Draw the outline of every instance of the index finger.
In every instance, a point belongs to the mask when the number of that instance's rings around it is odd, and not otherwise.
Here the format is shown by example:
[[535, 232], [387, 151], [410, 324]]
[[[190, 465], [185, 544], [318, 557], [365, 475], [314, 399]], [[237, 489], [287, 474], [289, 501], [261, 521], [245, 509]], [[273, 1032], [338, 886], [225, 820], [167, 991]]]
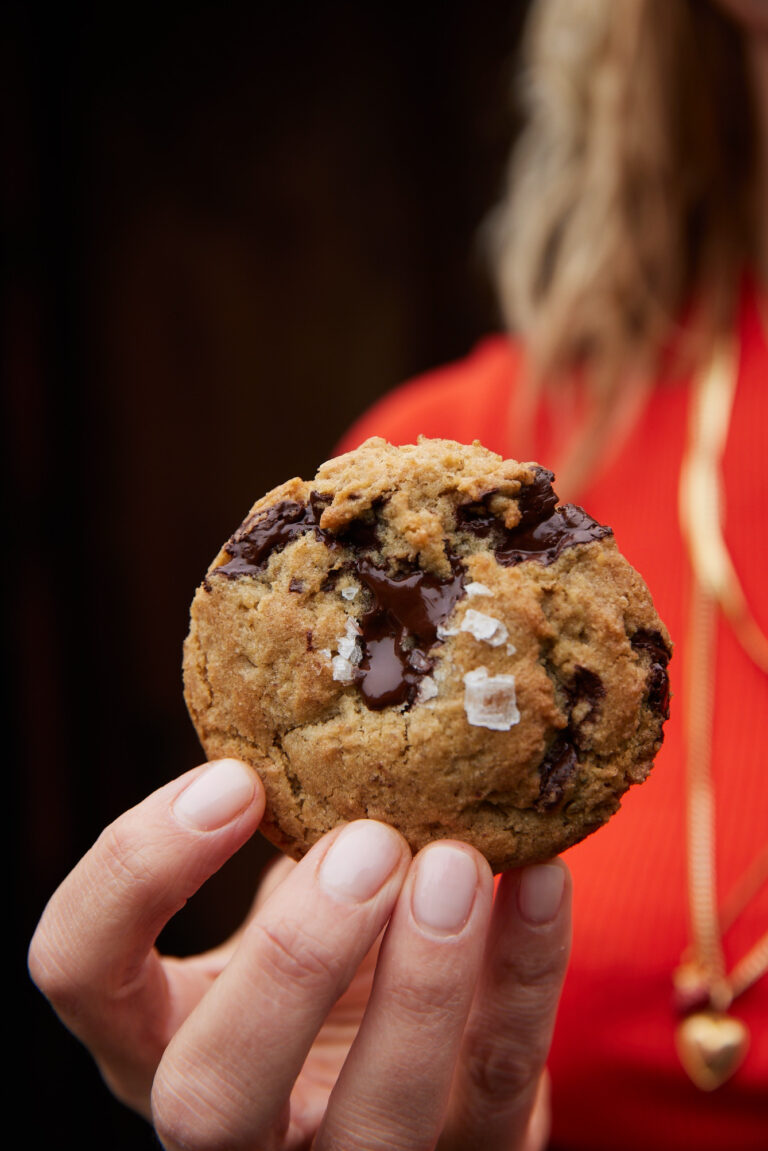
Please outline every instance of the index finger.
[[66, 1024], [93, 1049], [105, 1043], [118, 1048], [126, 1033], [141, 1030], [146, 1041], [161, 1049], [176, 1024], [166, 1009], [167, 985], [152, 947], [162, 927], [214, 871], [245, 842], [258, 825], [264, 809], [264, 790], [254, 770], [236, 760], [221, 760], [191, 770], [158, 790], [112, 823], [52, 896], [36, 930], [29, 950], [30, 975]]

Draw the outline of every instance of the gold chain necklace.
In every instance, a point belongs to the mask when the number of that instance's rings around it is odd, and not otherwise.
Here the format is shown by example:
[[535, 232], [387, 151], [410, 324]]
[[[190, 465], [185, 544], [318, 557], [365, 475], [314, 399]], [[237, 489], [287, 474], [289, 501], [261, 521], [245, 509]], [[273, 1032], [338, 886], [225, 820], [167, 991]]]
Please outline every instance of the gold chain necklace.
[[717, 614], [720, 608], [746, 653], [760, 669], [768, 674], [768, 640], [753, 617], [723, 538], [723, 498], [721, 466], [736, 386], [736, 358], [733, 343], [724, 341], [694, 382], [689, 421], [688, 442], [680, 473], [679, 502], [680, 522], [691, 560], [692, 582], [685, 667], [686, 705], [685, 717], [689, 904], [692, 942], [673, 978], [679, 1007], [685, 1014], [676, 1031], [676, 1043], [681, 1062], [694, 1083], [703, 1090], [713, 1090], [726, 1081], [742, 1063], [750, 1041], [745, 1023], [729, 1013], [732, 1002], [768, 971], [768, 930], [727, 973], [722, 944], [722, 935], [768, 878], [768, 843], [764, 847], [724, 906], [718, 911], [715, 870], [715, 807], [711, 768], [711, 744], [716, 672], [715, 657]]

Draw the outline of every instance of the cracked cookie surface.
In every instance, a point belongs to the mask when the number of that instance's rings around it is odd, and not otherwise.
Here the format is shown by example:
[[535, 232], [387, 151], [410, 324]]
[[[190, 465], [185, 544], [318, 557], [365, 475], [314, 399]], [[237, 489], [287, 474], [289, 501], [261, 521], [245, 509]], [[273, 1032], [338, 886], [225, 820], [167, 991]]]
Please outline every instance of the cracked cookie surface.
[[426, 439], [400, 449], [373, 438], [356, 450], [322, 465], [313, 481], [292, 479], [259, 500], [212, 564], [194, 599], [184, 655], [185, 698], [208, 758], [234, 755], [255, 765], [265, 785], [268, 806], [261, 830], [296, 859], [336, 823], [366, 816], [396, 825], [415, 850], [437, 837], [457, 838], [476, 845], [496, 871], [552, 857], [596, 829], [617, 810], [624, 790], [645, 778], [661, 743], [668, 706], [667, 664], [672, 647], [645, 584], [617, 549], [612, 532], [572, 505], [558, 506], [550, 472], [536, 464], [505, 460], [480, 446]]

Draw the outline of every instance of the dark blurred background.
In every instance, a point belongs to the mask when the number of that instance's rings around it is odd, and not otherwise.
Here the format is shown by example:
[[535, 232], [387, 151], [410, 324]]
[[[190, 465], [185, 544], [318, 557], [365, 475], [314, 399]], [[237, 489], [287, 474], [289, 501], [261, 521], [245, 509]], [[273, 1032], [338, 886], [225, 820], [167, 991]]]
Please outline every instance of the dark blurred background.
[[[191, 596], [213, 555], [259, 494], [294, 474], [311, 475], [355, 416], [399, 381], [468, 351], [476, 339], [499, 324], [478, 229], [499, 194], [515, 119], [510, 95], [525, 0], [380, 5], [350, 2], [126, 4], [10, 2], [4, 7], [1, 69], [5, 81], [3, 175], [7, 285], [3, 300], [4, 448], [8, 502], [5, 613], [9, 644], [5, 771], [19, 789], [14, 808], [19, 931], [14, 985], [25, 999], [19, 1072], [32, 1096], [24, 1117], [26, 1145], [131, 1148], [155, 1146], [150, 1130], [107, 1096], [86, 1053], [68, 1037], [24, 978], [25, 945], [48, 895], [111, 818], [201, 758], [181, 695], [180, 656]], [[182, 954], [220, 941], [241, 919], [266, 851], [258, 840], [211, 881], [162, 938], [165, 949]]]

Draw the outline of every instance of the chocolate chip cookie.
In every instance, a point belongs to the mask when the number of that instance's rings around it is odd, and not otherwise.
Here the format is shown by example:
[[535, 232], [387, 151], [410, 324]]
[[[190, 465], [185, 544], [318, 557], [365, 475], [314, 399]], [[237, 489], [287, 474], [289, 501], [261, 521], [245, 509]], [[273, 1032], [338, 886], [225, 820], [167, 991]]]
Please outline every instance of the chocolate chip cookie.
[[415, 850], [438, 837], [470, 841], [499, 870], [552, 857], [599, 827], [617, 810], [626, 788], [645, 779], [661, 744], [669, 697], [666, 667], [672, 647], [643, 581], [619, 552], [611, 531], [575, 505], [558, 506], [552, 473], [536, 464], [503, 459], [480, 446], [426, 439], [400, 449], [374, 437], [355, 451], [323, 463], [312, 482], [294, 478], [260, 499], [215, 559], [195, 596], [184, 654], [185, 698], [208, 757], [237, 756], [255, 765], [266, 787], [267, 810], [262, 830], [278, 846], [297, 859], [325, 832], [342, 821], [369, 816], [395, 825]]

